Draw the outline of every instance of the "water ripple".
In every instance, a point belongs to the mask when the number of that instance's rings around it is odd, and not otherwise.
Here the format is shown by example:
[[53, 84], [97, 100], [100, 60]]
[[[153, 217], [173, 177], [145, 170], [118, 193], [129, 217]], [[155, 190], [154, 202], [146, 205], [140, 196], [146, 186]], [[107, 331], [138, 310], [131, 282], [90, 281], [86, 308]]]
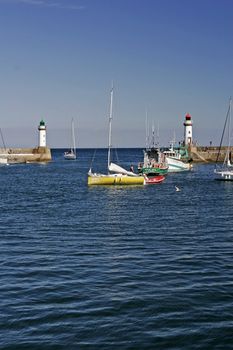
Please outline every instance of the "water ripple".
[[[87, 163], [92, 157], [90, 150], [80, 150], [80, 157], [77, 162], [63, 162], [62, 152], [55, 151], [55, 161], [46, 166], [28, 165], [3, 168], [0, 204], [0, 230], [1, 248], [0, 257], [1, 293], [0, 306], [1, 313], [0, 326], [0, 349], [141, 349], [231, 349], [233, 321], [232, 316], [233, 297], [232, 266], [233, 220], [232, 215], [233, 203], [232, 198], [233, 186], [214, 182], [212, 165], [197, 165], [191, 173], [169, 175], [161, 186], [125, 188], [118, 187], [100, 188], [86, 188]], [[121, 150], [122, 161], [131, 164], [131, 159], [140, 160], [141, 150]], [[178, 193], [173, 189], [176, 184], [183, 190]]]

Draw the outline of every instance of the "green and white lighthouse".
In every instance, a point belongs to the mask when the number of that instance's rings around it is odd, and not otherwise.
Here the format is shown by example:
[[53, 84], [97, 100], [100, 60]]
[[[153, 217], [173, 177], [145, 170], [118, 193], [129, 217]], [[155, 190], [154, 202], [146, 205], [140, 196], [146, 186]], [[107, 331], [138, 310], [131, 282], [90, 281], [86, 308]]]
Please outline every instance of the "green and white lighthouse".
[[46, 147], [46, 127], [45, 123], [42, 118], [42, 121], [41, 119], [40, 123], [38, 127], [39, 133], [39, 147]]

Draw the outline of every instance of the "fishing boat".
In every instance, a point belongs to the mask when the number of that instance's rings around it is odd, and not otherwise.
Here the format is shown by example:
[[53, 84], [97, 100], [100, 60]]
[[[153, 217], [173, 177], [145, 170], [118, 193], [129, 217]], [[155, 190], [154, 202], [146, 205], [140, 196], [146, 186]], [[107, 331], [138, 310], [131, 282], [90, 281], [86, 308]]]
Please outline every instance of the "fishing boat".
[[185, 160], [181, 158], [183, 157], [182, 156], [180, 150], [174, 148], [173, 143], [171, 143], [171, 147], [167, 151], [163, 151], [164, 156], [165, 154], [167, 164], [168, 166], [168, 172], [177, 172], [188, 171], [192, 169], [192, 164], [190, 160], [183, 161]]
[[93, 173], [91, 167], [88, 173], [88, 185], [144, 185], [145, 181], [144, 176], [136, 174], [132, 171], [128, 171], [117, 164], [113, 163], [111, 160], [111, 138], [112, 120], [113, 98], [113, 87], [111, 90], [110, 103], [109, 126], [109, 134], [108, 151], [107, 170], [107, 174]]
[[148, 175], [155, 175], [153, 176], [159, 175], [163, 175], [167, 174], [168, 170], [168, 165], [165, 157], [162, 153], [158, 148], [153, 147], [148, 149], [144, 150], [144, 156], [143, 163], [139, 163], [138, 165], [138, 169], [139, 173], [145, 174]]
[[[214, 172], [216, 176], [215, 180], [228, 181], [233, 181], [233, 165], [231, 162], [231, 153], [232, 149], [231, 144], [231, 122], [232, 102], [232, 98], [230, 98], [229, 105], [226, 117], [222, 134], [220, 143], [219, 150], [216, 161], [216, 164]], [[227, 148], [224, 160], [222, 165], [218, 167], [218, 161], [220, 154], [221, 149], [226, 129], [227, 129], [227, 135], [228, 141]]]
[[76, 152], [75, 137], [74, 125], [74, 121], [72, 118], [71, 125], [71, 146], [70, 150], [65, 152], [64, 154], [64, 158], [67, 160], [76, 160], [77, 156]]
[[[168, 170], [168, 167], [165, 156], [160, 150], [158, 143], [158, 140], [155, 143], [155, 136], [154, 125], [152, 128], [152, 136], [151, 141], [150, 143], [147, 123], [147, 119], [146, 121], [146, 149], [142, 151], [144, 155], [143, 160], [143, 162], [138, 163], [138, 172], [144, 175], [150, 176], [150, 177], [159, 175], [163, 175], [167, 174]], [[157, 139], [158, 139], [158, 135], [157, 134]]]

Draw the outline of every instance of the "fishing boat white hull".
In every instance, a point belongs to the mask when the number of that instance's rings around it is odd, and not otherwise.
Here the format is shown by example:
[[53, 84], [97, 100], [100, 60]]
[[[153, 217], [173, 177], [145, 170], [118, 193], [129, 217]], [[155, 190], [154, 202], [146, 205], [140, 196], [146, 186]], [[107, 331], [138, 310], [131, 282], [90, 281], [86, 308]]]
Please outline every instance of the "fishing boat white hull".
[[171, 157], [166, 157], [167, 162], [168, 166], [168, 172], [178, 172], [187, 171], [191, 170], [192, 166], [192, 164], [190, 163], [186, 163], [179, 159], [178, 159]]

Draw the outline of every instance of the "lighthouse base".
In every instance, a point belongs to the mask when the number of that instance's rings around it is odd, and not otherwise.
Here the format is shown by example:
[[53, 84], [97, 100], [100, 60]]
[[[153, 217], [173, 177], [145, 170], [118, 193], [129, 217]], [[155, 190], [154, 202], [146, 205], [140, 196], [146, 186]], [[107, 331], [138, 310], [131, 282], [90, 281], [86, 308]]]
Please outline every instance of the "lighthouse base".
[[9, 148], [3, 149], [5, 148], [0, 148], [0, 158], [3, 159], [7, 159], [8, 164], [15, 163], [21, 163], [42, 162], [48, 162], [52, 160], [50, 148], [46, 147], [39, 147], [35, 148]]

